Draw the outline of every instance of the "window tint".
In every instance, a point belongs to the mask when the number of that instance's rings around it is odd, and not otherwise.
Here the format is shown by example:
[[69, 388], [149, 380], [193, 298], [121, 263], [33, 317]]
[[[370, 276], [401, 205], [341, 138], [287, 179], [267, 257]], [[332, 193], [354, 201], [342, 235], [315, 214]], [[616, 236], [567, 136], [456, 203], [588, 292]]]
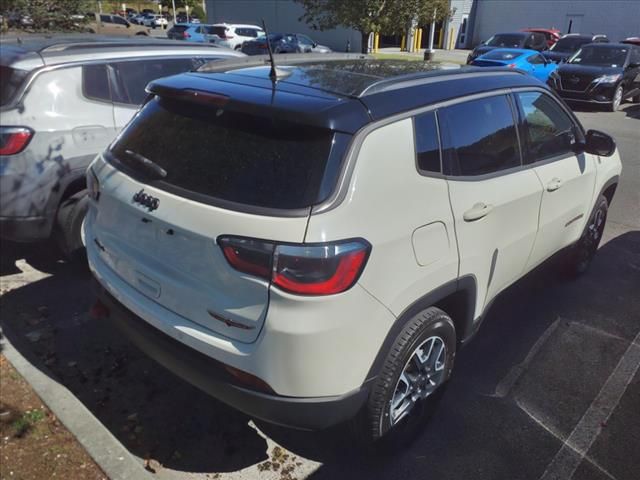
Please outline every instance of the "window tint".
[[496, 96], [466, 102], [450, 106], [440, 111], [445, 118], [450, 142], [447, 149], [453, 164], [453, 173], [460, 175], [483, 175], [519, 166], [521, 164], [518, 141], [511, 108], [506, 96]]
[[313, 41], [308, 37], [304, 35], [297, 35], [298, 40], [301, 44], [311, 46], [313, 45]]
[[157, 98], [147, 104], [133, 122], [127, 126], [112, 148], [117, 165], [134, 175], [144, 176], [144, 172], [127, 151], [134, 151], [159, 165], [168, 172], [162, 181], [151, 181], [155, 186], [194, 198], [216, 199], [254, 206], [283, 209], [305, 208], [323, 199], [321, 191], [326, 176], [339, 171], [339, 166], [330, 166], [333, 131], [280, 120], [227, 110], [203, 107]]
[[524, 124], [525, 133], [523, 137], [526, 143], [527, 152], [527, 163], [531, 163], [571, 152], [569, 140], [574, 134], [574, 124], [570, 118], [556, 102], [547, 95], [537, 92], [526, 92], [517, 94], [520, 103]]
[[100, 21], [103, 23], [113, 23], [110, 15], [100, 15]]
[[134, 105], [138, 105], [142, 103], [146, 97], [145, 87], [150, 82], [159, 78], [189, 71], [196, 68], [202, 64], [204, 59], [181, 57], [183, 58], [162, 59], [122, 62], [113, 64], [118, 80], [118, 89], [114, 98], [116, 102]]
[[113, 23], [120, 25], [124, 25], [124, 26], [128, 25], [128, 22], [124, 19], [118, 16], [113, 16]]
[[0, 65], [0, 105], [2, 106], [10, 104], [13, 101], [16, 94], [29, 72], [25, 70], [14, 69], [10, 67]]
[[545, 62], [542, 56], [540, 55], [534, 55], [530, 57], [527, 60], [529, 63], [534, 65], [541, 64], [545, 64]]
[[257, 31], [256, 29], [248, 28], [235, 28], [235, 33], [240, 36], [243, 36], [255, 38], [258, 36]]
[[435, 114], [434, 112], [429, 112], [424, 114], [416, 116], [414, 120], [416, 150], [418, 170], [426, 172], [441, 172], [441, 168], [438, 133]]
[[84, 96], [91, 99], [109, 102], [111, 101], [111, 95], [107, 70], [106, 65], [86, 65], [82, 67], [82, 79]]

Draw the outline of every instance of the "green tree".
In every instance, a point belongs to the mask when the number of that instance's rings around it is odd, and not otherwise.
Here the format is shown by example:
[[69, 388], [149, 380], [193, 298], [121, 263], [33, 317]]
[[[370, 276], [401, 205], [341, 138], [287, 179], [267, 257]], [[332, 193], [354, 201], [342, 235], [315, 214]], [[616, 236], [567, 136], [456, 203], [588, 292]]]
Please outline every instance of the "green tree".
[[362, 52], [366, 54], [368, 37], [371, 32], [387, 34], [401, 33], [410, 28], [415, 20], [419, 23], [431, 23], [435, 11], [437, 21], [449, 16], [449, 0], [294, 0], [302, 5], [305, 11], [301, 18], [314, 29], [322, 30], [331, 29], [341, 26], [354, 29], [361, 33], [362, 41]]
[[87, 0], [0, 0], [0, 13], [4, 15], [10, 12], [15, 12], [23, 15], [27, 15], [33, 20], [33, 30], [75, 30], [79, 28], [79, 20], [70, 16], [86, 12], [90, 3], [92, 3]]

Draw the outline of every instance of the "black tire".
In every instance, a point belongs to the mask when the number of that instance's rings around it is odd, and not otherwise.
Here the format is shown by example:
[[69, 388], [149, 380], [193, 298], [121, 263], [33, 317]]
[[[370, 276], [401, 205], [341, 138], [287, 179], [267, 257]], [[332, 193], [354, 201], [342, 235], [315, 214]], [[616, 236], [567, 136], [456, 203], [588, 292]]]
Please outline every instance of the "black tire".
[[[619, 109], [622, 104], [624, 99], [623, 96], [623, 89], [622, 85], [618, 85], [615, 90], [612, 98], [612, 102], [606, 106], [609, 112], [615, 112]], [[615, 99], [619, 96], [619, 101]]]
[[[367, 402], [353, 424], [357, 438], [365, 446], [376, 446], [391, 450], [409, 443], [420, 433], [435, 409], [444, 391], [444, 388], [453, 368], [456, 348], [456, 334], [454, 325], [450, 317], [443, 311], [435, 307], [430, 307], [411, 318], [396, 339], [389, 352], [380, 373], [373, 385]], [[398, 387], [400, 377], [411, 360], [416, 349], [433, 337], [440, 338], [445, 347], [443, 372], [435, 391], [425, 398], [418, 400], [408, 414], [394, 425], [389, 417], [392, 398]]]
[[59, 207], [56, 219], [56, 226], [54, 236], [59, 247], [64, 256], [69, 260], [74, 261], [82, 260], [85, 254], [85, 248], [82, 239], [81, 232], [82, 224], [88, 209], [89, 200], [87, 196], [87, 190], [82, 190], [65, 200]]
[[574, 277], [584, 274], [588, 269], [596, 252], [604, 231], [608, 209], [608, 199], [602, 194], [598, 199], [591, 215], [579, 240], [568, 252], [565, 263], [565, 270], [568, 275]]
[[148, 36], [148, 34], [144, 32], [140, 32], [136, 33], [136, 36]]

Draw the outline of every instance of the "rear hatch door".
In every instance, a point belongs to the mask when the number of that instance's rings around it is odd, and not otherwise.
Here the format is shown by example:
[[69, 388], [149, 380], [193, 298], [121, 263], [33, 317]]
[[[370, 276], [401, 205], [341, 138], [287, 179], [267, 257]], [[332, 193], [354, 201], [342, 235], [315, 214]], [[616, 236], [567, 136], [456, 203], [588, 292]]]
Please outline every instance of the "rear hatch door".
[[[157, 97], [147, 103], [104, 155], [108, 163], [97, 172], [101, 189], [97, 212], [90, 230], [99, 246], [98, 255], [122, 279], [141, 293], [175, 313], [212, 331], [245, 342], [254, 342], [260, 331], [268, 308], [269, 281], [236, 271], [230, 266], [216, 241], [221, 234], [283, 242], [303, 242], [311, 205], [318, 200], [326, 177], [334, 131], [232, 110], [223, 106], [210, 106]], [[151, 171], [145, 161], [154, 162]], [[160, 177], [158, 167], [167, 173]]]

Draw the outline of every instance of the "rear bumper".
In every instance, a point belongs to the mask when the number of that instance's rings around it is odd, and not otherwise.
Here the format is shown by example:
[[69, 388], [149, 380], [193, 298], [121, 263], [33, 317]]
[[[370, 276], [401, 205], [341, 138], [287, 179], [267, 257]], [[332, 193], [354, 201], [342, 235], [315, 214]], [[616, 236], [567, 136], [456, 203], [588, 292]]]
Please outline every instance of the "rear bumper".
[[94, 283], [96, 295], [109, 311], [108, 319], [116, 327], [143, 352], [172, 372], [222, 402], [253, 417], [275, 424], [306, 430], [317, 430], [336, 425], [355, 416], [367, 399], [369, 390], [368, 382], [356, 390], [340, 396], [297, 398], [266, 394], [248, 389], [233, 383], [233, 379], [223, 364], [175, 340], [149, 324], [129, 310], [110, 294], [94, 278]]

